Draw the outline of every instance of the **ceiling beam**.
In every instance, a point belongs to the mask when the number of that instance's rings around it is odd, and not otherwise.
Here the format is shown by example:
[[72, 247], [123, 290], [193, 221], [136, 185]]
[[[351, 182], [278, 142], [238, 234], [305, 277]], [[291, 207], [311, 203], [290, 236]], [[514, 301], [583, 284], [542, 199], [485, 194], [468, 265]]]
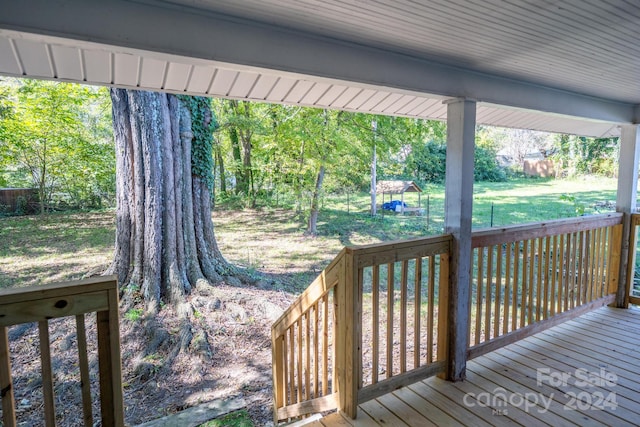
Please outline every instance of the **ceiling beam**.
[[175, 7], [159, 2], [137, 2], [117, 0], [0, 0], [2, 12], [0, 16], [0, 29], [54, 36], [109, 45], [204, 59], [240, 66], [281, 71], [448, 97], [459, 97], [490, 103], [616, 123], [632, 123], [638, 120], [638, 106], [589, 96], [444, 65], [422, 58], [417, 58], [254, 22], [195, 10]]

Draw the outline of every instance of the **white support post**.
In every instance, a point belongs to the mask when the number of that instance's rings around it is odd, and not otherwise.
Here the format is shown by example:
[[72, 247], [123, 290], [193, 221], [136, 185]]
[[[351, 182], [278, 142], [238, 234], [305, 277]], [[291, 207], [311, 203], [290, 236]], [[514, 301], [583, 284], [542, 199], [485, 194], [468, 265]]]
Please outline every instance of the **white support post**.
[[633, 125], [622, 125], [621, 129], [619, 163], [618, 182], [616, 206], [616, 211], [624, 213], [623, 222], [623, 232], [618, 291], [616, 295], [616, 307], [625, 308], [628, 306], [629, 282], [630, 278], [627, 277], [629, 254], [629, 250], [634, 251], [635, 248], [629, 248], [630, 238], [630, 228], [631, 214], [636, 212], [636, 206], [639, 164], [640, 156], [640, 125], [635, 124]]
[[464, 99], [456, 99], [448, 102], [447, 115], [447, 139], [445, 193], [445, 232], [454, 235], [450, 261], [448, 334], [448, 352], [446, 378], [453, 381], [463, 380], [466, 375], [467, 343], [469, 330], [469, 288], [471, 272], [471, 244], [475, 135], [476, 117], [476, 101]]

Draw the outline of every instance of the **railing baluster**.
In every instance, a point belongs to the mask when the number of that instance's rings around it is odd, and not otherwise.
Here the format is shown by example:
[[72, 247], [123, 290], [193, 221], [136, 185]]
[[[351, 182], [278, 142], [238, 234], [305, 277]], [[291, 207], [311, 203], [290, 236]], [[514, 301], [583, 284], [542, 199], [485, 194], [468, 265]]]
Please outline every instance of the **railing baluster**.
[[592, 301], [599, 297], [602, 280], [602, 269], [600, 268], [601, 260], [604, 260], [605, 249], [603, 245], [604, 237], [607, 233], [607, 229], [603, 227], [598, 229], [597, 228], [596, 238], [594, 244], [595, 256], [594, 263], [594, 271], [592, 277], [591, 293], [590, 291], [589, 301]]
[[291, 358], [290, 352], [291, 344], [289, 337], [289, 334], [285, 332], [282, 336], [283, 342], [282, 350], [283, 354], [283, 373], [282, 378], [284, 379], [283, 384], [283, 405], [287, 405], [293, 403], [292, 396], [291, 398], [293, 392], [291, 386], [290, 379], [289, 366]]
[[558, 262], [558, 266], [560, 270], [558, 274], [558, 291], [556, 299], [557, 313], [561, 313], [564, 311], [563, 307], [564, 289], [566, 285], [566, 274], [567, 268], [565, 260], [566, 248], [567, 243], [565, 238], [567, 234], [560, 234], [560, 244], [558, 254], [559, 258]]
[[571, 264], [572, 256], [571, 258], [572, 248], [572, 233], [566, 234], [565, 249], [566, 252], [565, 257], [565, 264], [566, 266], [564, 270], [565, 278], [563, 285], [563, 292], [562, 311], [564, 312], [568, 310], [569, 304], [569, 299], [570, 287], [572, 282], [571, 269]]
[[319, 346], [319, 302], [316, 302], [313, 307], [314, 316], [313, 327], [313, 359], [314, 373], [313, 380], [314, 396], [315, 398], [319, 397], [319, 355], [320, 351]]
[[46, 426], [56, 426], [55, 415], [54, 390], [53, 381], [53, 376], [51, 363], [50, 342], [48, 324], [48, 320], [38, 321], [42, 375], [42, 381], [44, 404], [44, 420]]
[[290, 393], [290, 403], [293, 404], [298, 402], [296, 393], [295, 380], [295, 357], [296, 353], [295, 332], [295, 324], [289, 328], [289, 345], [291, 352], [289, 359], [289, 371]]
[[427, 364], [432, 363], [434, 359], [434, 331], [435, 333], [434, 324], [435, 289], [436, 288], [435, 283], [436, 274], [435, 265], [435, 261], [436, 255], [428, 256], [429, 263], [428, 266], [428, 297], [427, 301], [428, 305], [427, 308], [428, 312], [427, 323]]
[[11, 374], [11, 367], [7, 327], [3, 326], [0, 326], [0, 385], [4, 427], [16, 427], [16, 422], [14, 392]]
[[521, 241], [515, 241], [513, 248], [513, 277], [512, 281], [511, 304], [511, 331], [516, 330], [518, 326], [518, 302], [520, 286], [520, 267], [521, 269], [520, 256], [521, 252], [520, 247]]
[[502, 282], [502, 245], [500, 244], [496, 246], [496, 270], [495, 293], [495, 302], [494, 311], [495, 315], [494, 322], [494, 332], [493, 336], [497, 338], [500, 334], [500, 320], [501, 304]]
[[568, 292], [564, 295], [567, 297], [567, 303], [565, 306], [565, 310], [571, 310], [574, 306], [574, 300], [576, 296], [576, 256], [577, 238], [576, 233], [571, 233], [571, 252], [569, 252], [569, 272], [571, 280], [568, 282], [570, 288]]
[[580, 231], [578, 235], [579, 245], [577, 252], [577, 266], [578, 272], [577, 277], [576, 306], [581, 305], [586, 299], [586, 294], [584, 297], [583, 295], [586, 291], [586, 287], [585, 283], [583, 283], [586, 278], [585, 273], [587, 266], [588, 257], [587, 253], [588, 251], [588, 247], [585, 243], [585, 231]]
[[512, 244], [507, 242], [506, 246], [505, 267], [505, 280], [504, 291], [503, 324], [503, 333], [508, 333], [509, 322], [510, 304], [511, 275], [511, 270], [512, 262], [511, 264], [512, 250], [511, 252]]
[[589, 302], [595, 299], [597, 292], [595, 288], [596, 284], [596, 269], [600, 259], [600, 238], [603, 232], [607, 229], [599, 228], [594, 230], [587, 230], [585, 233], [586, 237], [585, 244], [586, 250], [588, 253], [585, 268], [585, 273], [583, 295], [583, 303]]
[[379, 297], [380, 265], [374, 265], [372, 269], [372, 384], [376, 384], [378, 382], [379, 360], [379, 308], [380, 302]]
[[492, 295], [493, 261], [493, 246], [489, 246], [487, 249], [486, 278], [485, 299], [485, 322], [484, 341], [488, 341], [491, 339], [492, 323]]
[[551, 269], [551, 254], [553, 250], [551, 246], [551, 237], [547, 236], [545, 239], [545, 251], [544, 276], [544, 286], [543, 290], [544, 294], [543, 299], [543, 311], [542, 309], [543, 318], [545, 319], [549, 318], [549, 300], [550, 280], [553, 273]]
[[598, 254], [595, 269], [592, 275], [592, 286], [593, 290], [591, 298], [593, 300], [601, 297], [605, 295], [605, 292], [603, 292], [608, 275], [608, 266], [606, 262], [607, 260], [609, 236], [611, 229], [611, 227], [601, 228], [599, 238], [595, 245], [595, 250]]
[[597, 268], [600, 258], [600, 248], [599, 246], [602, 228], [585, 231], [585, 252], [587, 252], [583, 265], [584, 271], [583, 276], [583, 286], [581, 294], [581, 303], [583, 304], [592, 301], [597, 291], [594, 288], [596, 283], [595, 278]]
[[325, 295], [323, 298], [323, 320], [322, 318], [323, 326], [323, 335], [322, 358], [322, 370], [323, 374], [322, 381], [322, 395], [325, 396], [328, 394], [328, 380], [329, 376], [328, 371], [328, 354], [329, 332], [328, 322], [329, 316], [329, 306], [328, 302], [329, 296]]
[[552, 239], [552, 255], [553, 253], [552, 264], [551, 287], [550, 294], [550, 314], [552, 318], [556, 313], [556, 300], [557, 302], [556, 293], [556, 286], [558, 282], [558, 258], [560, 254], [561, 250], [558, 244], [558, 236], [554, 235]]
[[303, 356], [302, 329], [302, 322], [303, 316], [301, 316], [296, 323], [297, 339], [296, 344], [297, 352], [297, 356], [296, 360], [297, 364], [296, 368], [297, 370], [297, 401], [302, 403], [303, 399], [303, 368], [302, 364]]
[[541, 237], [536, 240], [538, 241], [537, 262], [537, 276], [536, 280], [535, 311], [536, 315], [535, 320], [536, 322], [541, 320], [541, 311], [543, 303], [542, 287], [543, 279], [542, 268], [544, 263], [543, 240]]
[[310, 320], [311, 308], [305, 315], [305, 354], [306, 356], [304, 373], [305, 371], [305, 399], [307, 400], [311, 399], [311, 383], [310, 379], [311, 373], [311, 339]]
[[394, 291], [395, 288], [394, 283], [394, 264], [389, 262], [387, 269], [387, 328], [386, 332], [387, 336], [386, 351], [387, 373], [387, 378], [390, 378], [393, 374], [393, 342], [394, 328], [393, 324], [394, 316], [394, 304], [395, 300]]
[[529, 257], [528, 253], [529, 241], [524, 239], [523, 244], [523, 250], [522, 273], [521, 298], [520, 313], [520, 321], [519, 326], [524, 328], [527, 309], [526, 299], [527, 295], [528, 283], [528, 273]]
[[408, 276], [408, 260], [402, 261], [401, 276], [400, 310], [400, 373], [406, 372], [407, 363], [406, 359], [407, 353], [407, 310]]
[[601, 291], [604, 281], [603, 277], [606, 276], [605, 271], [605, 265], [606, 239], [607, 228], [598, 229], [598, 235], [595, 252], [598, 255], [594, 257], [594, 262], [596, 265], [596, 270], [593, 276], [592, 293], [590, 297], [591, 300], [601, 296]]
[[474, 341], [476, 345], [480, 343], [481, 330], [482, 318], [482, 304], [483, 274], [483, 268], [484, 248], [477, 248], [477, 264], [476, 287], [476, 298], [475, 337]]
[[413, 370], [420, 366], [421, 333], [421, 308], [422, 306], [421, 301], [422, 263], [422, 258], [415, 258], [414, 283], [414, 357]]
[[86, 333], [85, 318], [84, 314], [80, 314], [76, 316], [77, 342], [80, 374], [81, 380], [81, 389], [83, 409], [83, 417], [84, 425], [92, 427], [93, 425], [93, 419], [91, 398], [89, 365], [88, 358]]
[[[272, 333], [272, 355], [273, 359], [272, 363], [273, 371], [273, 387], [274, 403], [276, 408], [283, 407], [286, 403], [286, 354], [285, 343], [286, 335], [278, 336]], [[274, 422], [278, 421], [276, 416], [274, 414]]]
[[533, 323], [534, 293], [534, 275], [536, 255], [535, 250], [535, 239], [532, 239], [528, 242], [530, 243], [529, 266], [529, 276], [527, 292], [527, 325]]
[[[620, 285], [620, 281], [618, 276], [621, 259], [623, 242], [623, 225], [611, 226], [609, 241], [609, 251], [607, 260], [609, 275], [607, 278], [606, 290], [602, 292], [610, 293], [616, 293]], [[631, 236], [625, 238], [631, 237], [631, 246], [629, 250], [631, 257], [636, 253], [635, 248], [637, 244], [637, 224], [640, 217], [636, 213], [632, 218]], [[625, 300], [628, 301], [629, 295], [629, 291], [634, 288], [627, 285]], [[628, 278], [629, 281], [633, 280], [632, 276]]]

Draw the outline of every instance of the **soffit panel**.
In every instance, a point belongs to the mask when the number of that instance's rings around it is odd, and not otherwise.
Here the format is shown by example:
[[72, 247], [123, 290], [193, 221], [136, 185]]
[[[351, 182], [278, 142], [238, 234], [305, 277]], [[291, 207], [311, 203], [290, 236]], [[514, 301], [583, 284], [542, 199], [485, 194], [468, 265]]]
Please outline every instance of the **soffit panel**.
[[[89, 44], [78, 46], [71, 41], [66, 44], [58, 39], [40, 37], [36, 40], [13, 38], [0, 31], [0, 52], [9, 53], [8, 57], [0, 62], [0, 74], [81, 82], [93, 84], [190, 94], [320, 107], [375, 114], [384, 114], [427, 119], [445, 120], [447, 108], [443, 101], [446, 97], [320, 78], [246, 67], [234, 68], [228, 64], [118, 48]], [[617, 125], [607, 122], [598, 122], [489, 104], [479, 102], [476, 121], [481, 124], [598, 136], [617, 135]]]
[[640, 103], [640, 7], [635, 3], [622, 0], [547, 1], [485, 0], [478, 2], [463, 0], [432, 0], [425, 2], [398, 0], [385, 2], [356, 0], [201, 0], [170, 0], [152, 3], [184, 7], [188, 9], [232, 16], [396, 52], [478, 71], [625, 102]]

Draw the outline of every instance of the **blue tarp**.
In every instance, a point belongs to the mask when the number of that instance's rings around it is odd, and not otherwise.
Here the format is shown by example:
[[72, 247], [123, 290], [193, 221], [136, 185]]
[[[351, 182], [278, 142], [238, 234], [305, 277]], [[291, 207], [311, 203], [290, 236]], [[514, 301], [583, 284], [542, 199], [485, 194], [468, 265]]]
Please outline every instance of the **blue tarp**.
[[401, 200], [393, 200], [389, 202], [385, 202], [382, 206], [383, 209], [386, 210], [396, 211], [396, 207], [400, 206], [401, 207], [407, 207], [407, 204], [402, 202]]

